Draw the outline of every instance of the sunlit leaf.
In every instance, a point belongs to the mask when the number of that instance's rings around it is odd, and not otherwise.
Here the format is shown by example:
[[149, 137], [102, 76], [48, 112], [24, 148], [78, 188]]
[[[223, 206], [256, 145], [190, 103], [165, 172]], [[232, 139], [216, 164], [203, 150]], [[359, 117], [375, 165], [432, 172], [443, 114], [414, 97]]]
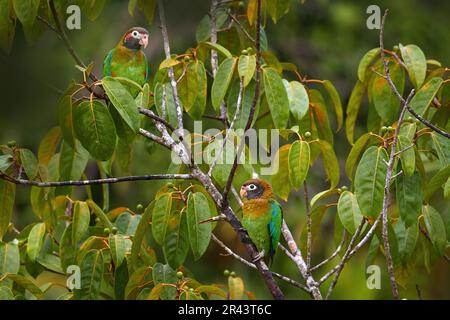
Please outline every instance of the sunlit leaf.
[[219, 110], [220, 105], [223, 100], [224, 99], [232, 78], [237, 62], [237, 58], [230, 57], [224, 60], [219, 67], [211, 89], [211, 98], [212, 104], [215, 110]]
[[61, 129], [58, 127], [54, 127], [47, 133], [45, 137], [41, 140], [38, 151], [38, 158], [39, 164], [48, 165], [51, 159], [56, 151], [58, 145], [61, 140], [62, 136]]
[[76, 201], [73, 206], [72, 230], [72, 244], [78, 244], [80, 240], [81, 240], [88, 230], [90, 221], [90, 211], [88, 205], [84, 202]]
[[238, 69], [239, 77], [243, 79], [243, 83], [245, 88], [248, 84], [249, 84], [252, 79], [256, 69], [256, 56], [254, 55], [241, 55], [239, 58]]
[[104, 270], [104, 260], [103, 256], [102, 251], [98, 250], [90, 250], [84, 257], [82, 261], [80, 266], [81, 276], [81, 288], [74, 291], [77, 299], [82, 300], [94, 300], [99, 298], [100, 291], [102, 278]]
[[339, 199], [337, 208], [338, 214], [342, 224], [345, 228], [351, 235], [355, 233], [363, 218], [355, 196], [354, 194], [348, 191], [346, 191], [341, 194]]
[[343, 120], [343, 113], [341, 100], [338, 92], [330, 80], [324, 80], [322, 83], [325, 88], [327, 91], [333, 104], [337, 119], [337, 131], [339, 131], [342, 126]]
[[12, 216], [15, 198], [16, 186], [14, 183], [1, 179], [0, 180], [0, 240], [2, 240], [8, 229]]
[[36, 157], [33, 152], [29, 151], [31, 150], [21, 148], [20, 151], [20, 156], [21, 162], [26, 174], [27, 174], [28, 179], [32, 180], [37, 176], [38, 170], [38, 161]]
[[328, 142], [321, 140], [318, 141], [322, 155], [324, 168], [328, 178], [330, 182], [330, 189], [336, 187], [339, 182], [340, 178], [340, 172], [338, 160], [334, 151], [332, 147]]
[[353, 144], [354, 137], [354, 133], [356, 121], [361, 104], [365, 89], [364, 83], [358, 80], [351, 94], [346, 110], [346, 119], [345, 123], [346, 127], [346, 135], [348, 140], [350, 144]]
[[289, 102], [287, 93], [283, 83], [282, 79], [275, 69], [271, 68], [263, 68], [263, 74], [265, 93], [271, 114], [274, 123], [277, 128], [286, 128], [289, 118]]
[[[156, 263], [153, 267], [153, 280], [155, 285], [162, 284], [175, 284], [177, 280], [176, 273], [169, 265], [164, 265], [160, 263]], [[175, 286], [163, 286], [165, 287], [161, 290], [160, 297], [161, 300], [170, 300], [175, 298], [176, 294], [176, 290]]]
[[400, 48], [402, 58], [407, 68], [409, 76], [415, 88], [420, 88], [425, 78], [427, 69], [426, 60], [425, 56], [422, 50], [417, 46], [412, 44], [404, 46], [400, 44], [399, 46]]
[[29, 234], [27, 244], [27, 255], [32, 262], [36, 261], [37, 258], [40, 253], [41, 249], [42, 249], [46, 228], [44, 223], [39, 223], [35, 225], [34, 225]]
[[197, 260], [202, 256], [208, 247], [211, 237], [212, 230], [211, 223], [207, 223], [199, 224], [200, 221], [210, 218], [210, 210], [207, 198], [203, 193], [199, 192], [189, 193], [187, 208], [187, 223], [189, 235], [189, 240], [194, 257]]
[[359, 81], [364, 82], [366, 81], [367, 73], [368, 71], [371, 72], [371, 70], [369, 70], [369, 67], [375, 58], [380, 55], [380, 51], [381, 51], [379, 47], [372, 49], [366, 53], [360, 61], [358, 68], [358, 77]]
[[308, 94], [305, 88], [301, 83], [297, 81], [293, 81], [289, 82], [283, 79], [284, 84], [288, 95], [289, 104], [289, 108], [295, 119], [300, 120], [305, 116], [308, 111], [309, 105], [309, 99]]
[[289, 177], [292, 185], [295, 189], [299, 189], [302, 185], [307, 176], [310, 164], [310, 151], [309, 144], [304, 141], [295, 141], [291, 146], [288, 157], [289, 169]]

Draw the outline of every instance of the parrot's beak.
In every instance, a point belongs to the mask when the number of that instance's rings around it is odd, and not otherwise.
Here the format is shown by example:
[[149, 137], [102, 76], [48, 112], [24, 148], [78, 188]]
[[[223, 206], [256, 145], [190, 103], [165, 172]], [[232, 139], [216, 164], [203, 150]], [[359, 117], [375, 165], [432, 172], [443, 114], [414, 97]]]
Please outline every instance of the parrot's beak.
[[148, 43], [148, 35], [144, 34], [143, 36], [142, 34], [139, 42], [140, 45], [144, 47], [144, 49], [147, 47]]
[[240, 195], [242, 198], [246, 198], [247, 196], [247, 190], [245, 186], [242, 186], [240, 190]]

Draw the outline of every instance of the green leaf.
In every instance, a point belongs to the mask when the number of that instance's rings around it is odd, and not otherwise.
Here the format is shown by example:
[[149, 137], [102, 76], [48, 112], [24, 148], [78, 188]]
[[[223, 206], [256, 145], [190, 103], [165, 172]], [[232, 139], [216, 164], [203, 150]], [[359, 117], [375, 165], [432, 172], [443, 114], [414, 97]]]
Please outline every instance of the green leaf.
[[450, 177], [449, 177], [446, 182], [444, 188], [444, 198], [449, 199], [450, 197]]
[[433, 132], [432, 131], [431, 136], [433, 143], [434, 149], [435, 149], [439, 159], [442, 167], [444, 167], [448, 165], [450, 165], [450, 139], [447, 138]]
[[322, 155], [324, 168], [328, 178], [330, 182], [330, 189], [336, 187], [339, 182], [340, 178], [340, 172], [339, 163], [335, 153], [332, 147], [328, 142], [321, 140], [318, 141]]
[[154, 206], [152, 217], [152, 234], [155, 240], [158, 244], [163, 245], [166, 236], [167, 226], [169, 222], [172, 205], [172, 193], [166, 193], [157, 199]]
[[44, 165], [48, 165], [50, 161], [55, 153], [58, 145], [62, 139], [62, 135], [60, 127], [54, 127], [47, 133], [45, 137], [41, 140], [38, 151], [38, 158], [39, 164]]
[[337, 119], [337, 131], [339, 131], [342, 126], [343, 120], [343, 113], [341, 101], [339, 94], [336, 89], [334, 85], [328, 80], [324, 80], [322, 83], [325, 88], [327, 91], [333, 104]]
[[104, 258], [101, 250], [89, 250], [83, 258], [80, 266], [81, 272], [81, 288], [75, 290], [75, 297], [79, 300], [95, 300], [99, 298], [101, 286], [102, 278], [104, 270]]
[[189, 251], [189, 238], [187, 221], [185, 212], [175, 212], [169, 220], [167, 228], [166, 235], [163, 247], [164, 256], [168, 264], [173, 268], [177, 268], [184, 264]]
[[[434, 97], [435, 97], [443, 82], [442, 78], [434, 77], [424, 84], [416, 93], [412, 99], [410, 103], [410, 107], [417, 113], [422, 116], [427, 112], [432, 101]], [[414, 116], [408, 114], [406, 118], [410, 118], [411, 120]]]
[[153, 200], [147, 207], [142, 215], [134, 235], [131, 251], [130, 261], [131, 261], [130, 267], [134, 270], [136, 270], [138, 266], [138, 261], [140, 254], [142, 245], [146, 232], [150, 229], [150, 225], [152, 217], [153, 210], [155, 202]]
[[211, 217], [208, 201], [205, 195], [201, 192], [189, 193], [187, 208], [187, 221], [189, 237], [189, 242], [196, 261], [204, 254], [208, 247], [211, 237], [212, 230], [211, 223], [207, 223], [199, 224], [200, 221], [207, 219]]
[[346, 174], [350, 181], [354, 180], [353, 179], [353, 172], [356, 166], [357, 161], [358, 161], [361, 154], [365, 147], [372, 142], [379, 143], [384, 143], [382, 138], [371, 133], [366, 133], [359, 138], [354, 144], [350, 152], [346, 161], [345, 170], [346, 170]]
[[270, 15], [274, 23], [275, 23], [289, 11], [291, 6], [291, 1], [281, 0], [270, 0], [272, 1], [268, 1], [265, 3], [267, 11]]
[[275, 69], [271, 68], [263, 68], [263, 74], [265, 93], [270, 111], [273, 120], [276, 128], [286, 128], [289, 118], [289, 102], [287, 93], [283, 83], [282, 79]]
[[[375, 73], [369, 86], [369, 94], [372, 98], [373, 104], [378, 114], [385, 123], [391, 124], [397, 120], [400, 107], [400, 101], [392, 90], [387, 80]], [[390, 75], [394, 84], [398, 90], [400, 94], [403, 94], [405, 83], [405, 73], [403, 68], [400, 64], [392, 62], [389, 66]], [[380, 66], [377, 71], [381, 71], [382, 66]]]
[[284, 145], [278, 149], [275, 155], [271, 175], [271, 183], [274, 193], [281, 198], [286, 201], [287, 201], [291, 188], [289, 176], [288, 161], [289, 150], [291, 145]]
[[446, 231], [445, 228], [444, 223], [440, 215], [434, 208], [429, 205], [425, 205], [427, 206], [423, 206], [423, 214], [426, 228], [434, 247], [436, 250], [439, 256], [443, 255], [445, 251], [447, 243]]
[[43, 299], [44, 294], [43, 293], [41, 289], [32, 281], [24, 276], [17, 274], [8, 274], [5, 278], [10, 279], [16, 283], [23, 288], [27, 290], [32, 294], [39, 300]]
[[89, 154], [77, 140], [76, 143], [76, 149], [74, 149], [64, 140], [61, 147], [59, 162], [59, 171], [60, 181], [75, 181], [80, 180], [82, 176], [88, 162], [89, 158]]
[[301, 83], [297, 81], [293, 81], [289, 82], [283, 78], [284, 85], [287, 92], [289, 103], [289, 108], [295, 119], [298, 120], [302, 119], [308, 111], [309, 107], [309, 99], [308, 94], [305, 88]]
[[143, 12], [147, 22], [150, 25], [152, 25], [154, 17], [154, 14], [156, 6], [156, 0], [138, 0], [138, 5], [139, 9]]
[[45, 234], [46, 230], [45, 223], [39, 223], [35, 225], [34, 225], [30, 232], [28, 236], [27, 247], [27, 256], [29, 257], [30, 261], [35, 262], [42, 248]]
[[232, 78], [237, 62], [237, 58], [230, 57], [224, 60], [219, 67], [211, 89], [211, 101], [214, 108], [218, 112], [220, 105], [224, 99]]
[[371, 72], [371, 70], [368, 70], [370, 65], [376, 57], [380, 55], [380, 51], [381, 51], [379, 47], [372, 49], [367, 52], [360, 61], [358, 68], [358, 80], [364, 83], [366, 80], [367, 75], [367, 71]]
[[72, 239], [72, 224], [69, 224], [64, 231], [61, 238], [59, 248], [59, 256], [61, 260], [61, 268], [65, 271], [69, 265], [71, 265], [75, 263], [76, 253], [76, 246], [73, 244]]
[[403, 172], [406, 176], [410, 176], [414, 173], [415, 169], [415, 156], [414, 147], [410, 147], [413, 142], [407, 137], [399, 134], [398, 139], [398, 152], [402, 152], [400, 154], [400, 158], [402, 166]]
[[17, 17], [22, 24], [26, 26], [32, 26], [36, 18], [38, 12], [40, 0], [12, 0], [13, 6]]
[[94, 214], [103, 222], [104, 226], [108, 227], [108, 228], [112, 229], [114, 226], [110, 221], [107, 216], [103, 211], [95, 202], [91, 200], [87, 200], [86, 202], [91, 209]]
[[[162, 116], [163, 97], [165, 97], [165, 101], [166, 115], [167, 119], [172, 126], [177, 126], [177, 121], [176, 106], [175, 101], [173, 95], [173, 91], [172, 87], [170, 83], [161, 84], [156, 82], [155, 89], [155, 103], [158, 113], [158, 114]], [[165, 89], [165, 95], [163, 94]]]
[[76, 201], [73, 207], [72, 230], [72, 243], [77, 245], [89, 229], [90, 219], [90, 211], [88, 206], [86, 202]]
[[355, 176], [355, 194], [363, 216], [376, 218], [379, 214], [382, 208], [387, 167], [384, 161], [388, 161], [388, 156], [386, 150], [381, 147], [372, 146], [365, 151], [358, 165]]
[[363, 218], [356, 198], [354, 194], [348, 191], [344, 191], [340, 196], [338, 203], [337, 209], [340, 220], [342, 224], [345, 228], [350, 234], [354, 234], [361, 223]]
[[415, 250], [418, 238], [419, 232], [418, 224], [417, 222], [409, 227], [405, 227], [405, 225], [401, 219], [394, 225], [394, 229], [397, 237], [400, 260], [403, 264], [403, 265], [407, 265], [408, 262], [412, 257]]
[[127, 300], [136, 298], [141, 288], [145, 288], [148, 284], [152, 282], [152, 268], [147, 266], [138, 269], [133, 272], [130, 277], [125, 290], [125, 297]]
[[126, 240], [122, 234], [116, 233], [118, 234], [110, 234], [108, 240], [110, 248], [112, 258], [117, 269], [120, 265], [121, 265], [124, 260], [127, 250], [127, 245]]
[[423, 198], [421, 178], [417, 171], [411, 176], [407, 176], [403, 174], [396, 178], [396, 196], [398, 204], [401, 219], [405, 224], [407, 228], [415, 224], [417, 224], [418, 218], [421, 212]]
[[186, 111], [190, 110], [196, 101], [199, 90], [197, 71], [198, 63], [194, 62], [191, 62], [184, 66], [184, 70], [180, 70], [183, 75], [181, 78], [181, 73], [177, 84], [178, 94], [180, 98], [182, 105]]
[[102, 103], [96, 100], [92, 101], [84, 101], [74, 108], [74, 127], [77, 137], [83, 145], [96, 160], [104, 161], [110, 159], [114, 151], [116, 143], [116, 139], [115, 126], [112, 118], [106, 106]]
[[5, 286], [0, 286], [0, 300], [15, 300], [14, 296], [10, 288], [9, 288]]
[[217, 52], [227, 58], [232, 58], [232, 55], [229, 50], [224, 47], [221, 45], [216, 43], [206, 42], [202, 42], [200, 43], [199, 43], [197, 48], [200, 49], [201, 47], [205, 47], [207, 48], [216, 50]]
[[129, 0], [128, 5], [128, 11], [131, 16], [134, 16], [134, 13], [137, 3], [138, 0]]
[[402, 58], [407, 68], [410, 80], [416, 89], [421, 87], [425, 79], [427, 69], [426, 60], [425, 56], [423, 52], [418, 46], [414, 45], [408, 45], [404, 46], [400, 44], [399, 46], [400, 48]]
[[353, 144], [355, 126], [358, 114], [361, 104], [365, 89], [365, 84], [358, 80], [355, 86], [352, 91], [346, 110], [346, 119], [345, 123], [346, 127], [346, 135], [348, 140], [350, 144]]
[[42, 266], [51, 271], [65, 275], [67, 274], [62, 270], [61, 266], [61, 262], [60, 258], [52, 254], [44, 254], [42, 255], [37, 257], [37, 260]]
[[16, 21], [16, 17], [14, 13], [13, 6], [11, 1], [0, 1], [0, 46], [8, 55], [12, 47], [13, 42], [15, 34]]
[[440, 169], [430, 180], [427, 184], [425, 184], [423, 189], [424, 193], [424, 198], [425, 202], [428, 202], [433, 194], [443, 185], [450, 176], [450, 165]]
[[1, 172], [5, 172], [10, 168], [14, 161], [12, 156], [8, 154], [4, 154], [6, 155], [0, 155], [0, 170]]
[[110, 77], [106, 77], [102, 79], [102, 84], [112, 104], [116, 110], [119, 114], [121, 118], [131, 130], [135, 133], [137, 133], [139, 128], [139, 116], [138, 109], [136, 103], [134, 99], [126, 88], [116, 79]]
[[[240, 111], [235, 121], [233, 129], [244, 129], [247, 123], [249, 116], [254, 96], [255, 85], [255, 81], [253, 81], [247, 86], [243, 90], [241, 105]], [[236, 111], [238, 98], [240, 89], [240, 81], [235, 81], [232, 85], [229, 92], [227, 102], [227, 107], [228, 115], [229, 119], [233, 119]], [[258, 111], [259, 104], [259, 100], [255, 108]]]
[[13, 211], [14, 206], [16, 186], [14, 183], [1, 179], [0, 180], [0, 242], [4, 236], [7, 232], [11, 219]]
[[21, 148], [20, 151], [20, 155], [21, 163], [29, 180], [34, 180], [36, 177], [38, 173], [38, 161], [36, 157], [33, 152], [28, 149], [25, 149]]
[[19, 250], [18, 245], [12, 242], [8, 243], [4, 242], [0, 242], [0, 277], [8, 273], [11, 274], [16, 274], [19, 272], [20, 264], [20, 254]]
[[87, 16], [89, 20], [94, 21], [97, 19], [103, 10], [107, 1], [108, 0], [93, 0], [91, 1], [85, 2], [85, 4], [82, 9], [83, 9], [83, 13]]
[[328, 114], [326, 107], [325, 102], [321, 93], [317, 90], [309, 90], [310, 98], [311, 109], [319, 135], [320, 139], [325, 140], [331, 144], [333, 144], [333, 133], [331, 129]]
[[197, 120], [201, 119], [206, 107], [207, 95], [207, 78], [206, 71], [204, 65], [201, 61], [196, 61], [193, 65], [193, 70], [196, 74], [197, 78], [197, 87], [195, 90], [197, 93], [196, 98], [193, 104], [188, 108], [184, 103], [183, 105], [186, 109], [188, 113], [193, 119]]
[[310, 151], [309, 144], [305, 141], [296, 141], [291, 145], [288, 156], [289, 170], [289, 175], [290, 181], [293, 187], [298, 190], [302, 185], [307, 176], [310, 164]]
[[252, 79], [256, 69], [256, 56], [254, 55], [241, 55], [239, 58], [238, 69], [238, 73], [240, 78], [243, 78], [243, 83], [245, 88], [248, 84], [249, 84]]
[[[152, 276], [153, 274], [153, 280], [155, 285], [162, 284], [175, 284], [177, 280], [176, 273], [168, 264], [164, 265], [160, 263], [156, 263], [153, 267]], [[171, 300], [175, 298], [177, 289], [173, 286], [164, 286], [160, 294], [160, 300]]]
[[121, 233], [128, 236], [134, 236], [138, 225], [140, 221], [141, 217], [140, 215], [133, 215], [128, 212], [123, 212], [125, 213], [120, 214], [114, 223], [120, 233]]

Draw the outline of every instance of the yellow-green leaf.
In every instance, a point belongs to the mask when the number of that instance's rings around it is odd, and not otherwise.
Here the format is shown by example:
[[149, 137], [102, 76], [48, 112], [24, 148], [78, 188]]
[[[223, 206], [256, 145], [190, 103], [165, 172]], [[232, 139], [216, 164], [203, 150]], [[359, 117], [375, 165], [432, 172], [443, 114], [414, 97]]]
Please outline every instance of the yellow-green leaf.
[[189, 236], [189, 240], [194, 257], [197, 260], [203, 255], [208, 247], [211, 237], [212, 230], [211, 223], [207, 223], [199, 224], [200, 221], [210, 218], [211, 216], [208, 200], [202, 192], [189, 193], [187, 208], [187, 221]]
[[35, 225], [34, 225], [30, 232], [28, 236], [27, 247], [27, 254], [31, 262], [37, 261], [36, 260], [42, 248], [46, 229], [45, 223], [39, 223]]
[[239, 77], [243, 79], [243, 83], [245, 88], [248, 84], [249, 84], [252, 79], [256, 69], [256, 56], [254, 55], [241, 55], [239, 58], [238, 69]]
[[221, 103], [224, 99], [229, 86], [231, 82], [237, 62], [237, 58], [230, 57], [224, 60], [219, 67], [211, 89], [211, 98], [212, 104], [215, 110], [218, 111]]
[[336, 114], [337, 120], [337, 131], [339, 131], [342, 126], [343, 120], [343, 113], [341, 100], [339, 94], [336, 89], [332, 82], [328, 80], [324, 80], [322, 83], [325, 88], [326, 89], [331, 100]]
[[426, 74], [427, 69], [426, 60], [425, 56], [422, 50], [417, 46], [412, 44], [404, 46], [400, 44], [400, 49], [402, 58], [407, 68], [410, 79], [416, 89], [421, 87], [424, 81]]
[[289, 175], [290, 181], [292, 185], [295, 189], [299, 189], [302, 185], [307, 176], [310, 164], [310, 151], [309, 144], [305, 141], [296, 141], [291, 145], [288, 156], [289, 170]]
[[342, 224], [345, 228], [351, 235], [355, 233], [363, 218], [358, 204], [355, 195], [348, 191], [344, 191], [340, 196], [338, 203], [337, 209], [340, 220]]
[[0, 241], [2, 240], [8, 229], [12, 216], [15, 198], [16, 185], [14, 183], [1, 179], [0, 180]]

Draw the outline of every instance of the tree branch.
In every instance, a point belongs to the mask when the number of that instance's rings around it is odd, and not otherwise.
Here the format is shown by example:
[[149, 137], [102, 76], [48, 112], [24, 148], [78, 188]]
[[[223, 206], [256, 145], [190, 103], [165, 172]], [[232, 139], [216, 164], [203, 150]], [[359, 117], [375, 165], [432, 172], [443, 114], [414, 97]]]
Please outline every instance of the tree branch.
[[0, 179], [2, 179], [16, 184], [23, 185], [27, 185], [39, 187], [43, 188], [48, 187], [75, 186], [97, 185], [108, 184], [112, 184], [131, 181], [140, 181], [161, 180], [184, 179], [193, 179], [193, 176], [190, 174], [164, 174], [146, 175], [130, 176], [113, 178], [95, 179], [90, 180], [70, 181], [43, 182], [17, 178], [8, 175], [4, 173], [0, 172]]
[[306, 262], [308, 269], [310, 269], [311, 263], [312, 239], [312, 235], [311, 224], [312, 224], [311, 217], [311, 209], [309, 199], [308, 189], [307, 184], [305, 179], [304, 184], [304, 197], [306, 209], [307, 231], [307, 243]]
[[335, 258], [339, 253], [342, 249], [345, 242], [347, 238], [347, 233], [344, 228], [342, 239], [335, 251], [327, 258], [315, 266], [310, 268], [310, 272], [312, 272], [318, 269], [326, 264]]

